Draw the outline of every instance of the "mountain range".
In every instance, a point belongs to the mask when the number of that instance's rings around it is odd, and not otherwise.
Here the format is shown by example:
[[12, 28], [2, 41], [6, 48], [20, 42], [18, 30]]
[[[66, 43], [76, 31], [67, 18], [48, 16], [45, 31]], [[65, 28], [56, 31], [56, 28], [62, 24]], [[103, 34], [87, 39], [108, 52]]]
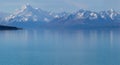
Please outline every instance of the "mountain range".
[[26, 28], [43, 27], [74, 27], [72, 28], [77, 27], [75, 28], [84, 27], [120, 27], [120, 12], [116, 11], [112, 9], [111, 9], [107, 11], [102, 11], [98, 12], [87, 10], [81, 9], [78, 11], [70, 13], [66, 12], [57, 13], [45, 11], [39, 8], [34, 8], [29, 4], [24, 5], [21, 9], [19, 9], [13, 13], [9, 14], [4, 13], [0, 13], [0, 22], [1, 20], [0, 24], [3, 25], [15, 26], [17, 27]]

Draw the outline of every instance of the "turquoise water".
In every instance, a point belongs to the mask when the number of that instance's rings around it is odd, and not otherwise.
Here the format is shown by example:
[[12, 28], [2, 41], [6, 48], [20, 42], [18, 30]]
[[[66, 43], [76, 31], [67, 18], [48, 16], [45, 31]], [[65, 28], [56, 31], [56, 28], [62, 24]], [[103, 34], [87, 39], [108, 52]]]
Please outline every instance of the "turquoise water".
[[120, 29], [91, 29], [93, 30], [88, 29], [70, 30], [51, 30], [46, 29], [42, 30], [26, 30], [8, 31], [0, 31], [0, 65], [120, 65]]

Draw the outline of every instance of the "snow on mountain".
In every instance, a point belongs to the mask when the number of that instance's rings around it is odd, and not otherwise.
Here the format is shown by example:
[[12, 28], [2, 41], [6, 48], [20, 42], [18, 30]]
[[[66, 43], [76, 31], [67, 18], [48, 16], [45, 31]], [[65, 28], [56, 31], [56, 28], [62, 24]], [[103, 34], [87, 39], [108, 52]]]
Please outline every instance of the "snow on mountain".
[[94, 11], [87, 10], [81, 9], [78, 11], [71, 13], [63, 12], [59, 13], [49, 12], [43, 10], [39, 8], [33, 8], [31, 5], [27, 4], [28, 5], [24, 5], [21, 9], [18, 9], [17, 11], [10, 15], [4, 18], [4, 20], [6, 24], [20, 27], [33, 27], [48, 26], [81, 26], [85, 25], [89, 26], [87, 25], [94, 26], [99, 26], [104, 25], [104, 26], [108, 25], [112, 25], [116, 26], [117, 24], [117, 27], [120, 23], [119, 20], [120, 22], [120, 12], [116, 12], [116, 11], [112, 9], [107, 11], [94, 12]]
[[94, 19], [97, 19], [98, 15], [96, 12], [94, 12], [87, 10], [81, 9], [75, 14], [79, 20], [80, 18], [85, 19], [92, 19], [90, 20]]
[[103, 11], [99, 12], [99, 16], [100, 15], [102, 19], [100, 20], [103, 20], [111, 22], [119, 22], [120, 20], [120, 12], [118, 12], [112, 9], [111, 9], [107, 11]]
[[52, 26], [84, 26], [82, 25], [89, 26], [120, 26], [120, 21], [119, 23], [120, 19], [120, 15], [119, 12], [117, 12], [111, 9], [111, 10], [106, 11], [96, 12], [88, 10], [81, 9], [78, 11], [73, 13], [66, 17], [67, 16], [64, 16], [60, 18], [53, 20], [53, 22], [49, 22], [51, 23], [47, 25]]
[[15, 12], [9, 16], [5, 18], [6, 21], [15, 22], [49, 22], [54, 18], [50, 15], [49, 14], [49, 13], [40, 9], [41, 8], [34, 8], [30, 5], [28, 4], [26, 5], [25, 5], [20, 9]]
[[[97, 12], [93, 12], [88, 10], [80, 9], [79, 11], [69, 14], [71, 15], [61, 17], [55, 20], [53, 21], [55, 21], [54, 24], [54, 25], [59, 24], [68, 25], [78, 24], [82, 24], [90, 20], [94, 20], [98, 19], [98, 15], [99, 16]], [[59, 23], [57, 23], [57, 22], [58, 22]], [[56, 24], [55, 24], [55, 23], [56, 23]]]
[[49, 12], [49, 15], [53, 16], [55, 20], [56, 19], [58, 18], [65, 17], [66, 15], [66, 18], [69, 14], [70, 16], [70, 13], [64, 12], [57, 13], [51, 12]]

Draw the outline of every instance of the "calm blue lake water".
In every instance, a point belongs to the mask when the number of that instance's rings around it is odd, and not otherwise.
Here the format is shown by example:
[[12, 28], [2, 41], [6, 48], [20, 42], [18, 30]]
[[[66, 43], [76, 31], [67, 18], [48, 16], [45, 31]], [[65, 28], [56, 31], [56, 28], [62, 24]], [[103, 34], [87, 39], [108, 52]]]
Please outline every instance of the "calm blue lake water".
[[95, 30], [95, 29], [90, 30], [90, 29], [71, 30], [49, 30], [46, 29], [42, 30], [26, 30], [8, 31], [0, 31], [0, 65], [120, 65], [120, 29], [99, 29]]

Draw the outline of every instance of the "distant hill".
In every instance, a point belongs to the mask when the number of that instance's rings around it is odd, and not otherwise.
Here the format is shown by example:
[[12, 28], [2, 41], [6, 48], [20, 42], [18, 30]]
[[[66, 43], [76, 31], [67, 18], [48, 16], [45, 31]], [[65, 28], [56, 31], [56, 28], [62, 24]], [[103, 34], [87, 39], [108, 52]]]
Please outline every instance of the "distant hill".
[[21, 29], [16, 27], [10, 26], [8, 26], [0, 25], [0, 30], [16, 30]]

